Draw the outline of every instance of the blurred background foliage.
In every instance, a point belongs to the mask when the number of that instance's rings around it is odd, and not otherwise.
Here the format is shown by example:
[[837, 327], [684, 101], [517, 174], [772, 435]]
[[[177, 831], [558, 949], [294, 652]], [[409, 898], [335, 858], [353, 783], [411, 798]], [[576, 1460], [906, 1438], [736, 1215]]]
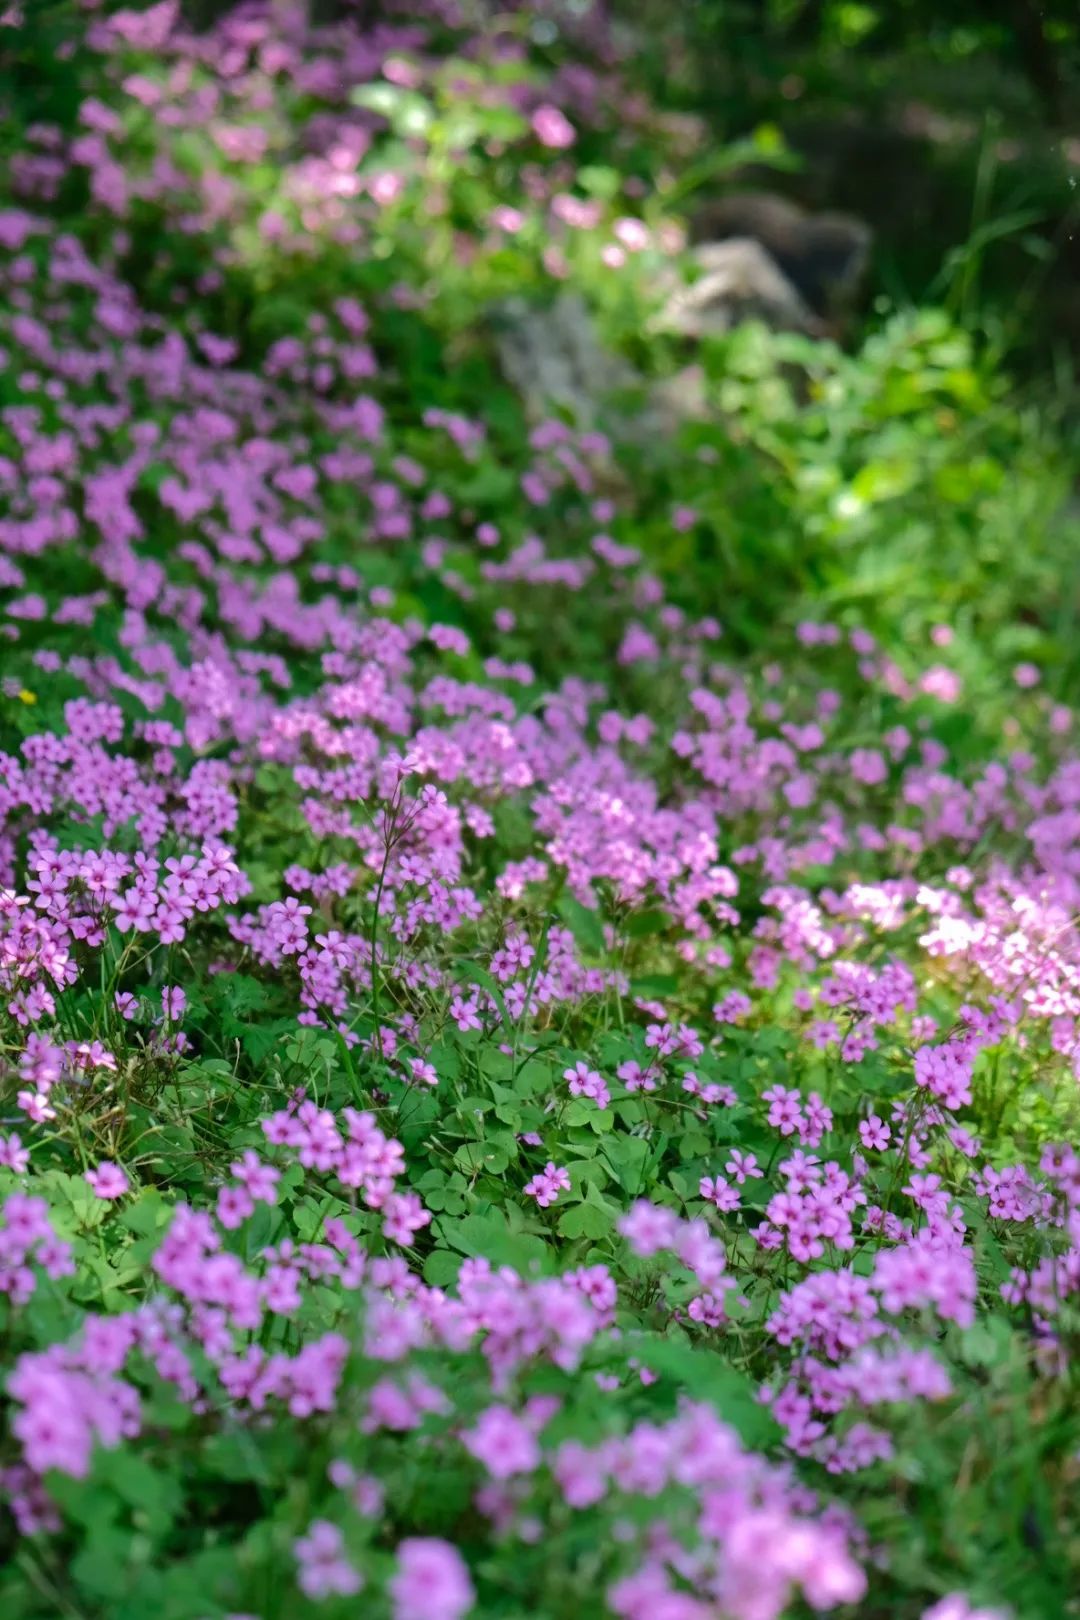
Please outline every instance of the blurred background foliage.
[[[686, 364], [686, 349], [651, 328], [646, 256], [619, 277], [604, 268], [601, 247], [617, 215], [685, 222], [701, 199], [762, 187], [813, 209], [848, 210], [873, 228], [874, 250], [864, 299], [837, 343], [742, 326], [697, 348], [710, 412], [675, 435], [622, 452], [634, 497], [621, 537], [643, 545], [691, 606], [720, 604], [736, 646], [756, 650], [803, 616], [868, 625], [902, 667], [925, 667], [942, 624], [977, 720], [995, 726], [1008, 711], [1014, 661], [1035, 659], [1054, 697], [1080, 702], [1080, 511], [1075, 488], [1080, 432], [1074, 364], [1080, 335], [1080, 11], [1073, 1], [978, 0], [642, 0], [462, 0], [461, 15], [482, 31], [523, 42], [536, 72], [579, 61], [613, 64], [656, 114], [581, 128], [573, 189], [598, 203], [601, 224], [568, 247], [570, 286], [586, 300], [602, 339], [652, 384]], [[400, 280], [426, 288], [422, 308], [381, 314], [379, 337], [406, 421], [416, 399], [486, 416], [492, 463], [476, 470], [479, 505], [497, 513], [525, 456], [526, 418], [499, 371], [487, 316], [509, 292], [542, 302], [560, 291], [544, 267], [545, 222], [521, 189], [522, 156], [504, 106], [484, 93], [490, 59], [473, 79], [384, 96], [385, 138], [370, 160], [400, 165], [407, 182], [361, 255], [330, 244], [298, 261], [238, 230], [223, 288], [195, 299], [211, 329], [235, 334], [247, 359], [345, 290], [378, 300]], [[20, 26], [0, 29], [0, 154], [9, 160], [36, 119], [74, 128], [85, 76], [78, 0], [24, 0]], [[205, 247], [152, 206], [139, 207], [124, 272], [150, 306], [171, 310], [178, 281], [190, 292]], [[411, 8], [388, 0], [290, 0], [280, 10], [330, 24], [347, 13], [377, 28], [402, 22]], [[229, 172], [259, 208], [272, 204], [280, 175], [270, 162]], [[89, 243], [101, 229], [72, 178], [58, 204]], [[229, 165], [191, 130], [171, 153], [189, 167]], [[503, 203], [522, 208], [523, 227], [493, 243], [485, 221]], [[220, 0], [183, 0], [184, 18], [200, 28], [234, 8]], [[147, 156], [165, 137], [147, 121]], [[694, 521], [672, 525], [675, 508], [692, 510]], [[568, 522], [567, 548], [588, 543]]]
[[616, 9], [660, 47], [639, 56], [653, 96], [703, 114], [721, 140], [761, 123], [776, 124], [796, 158], [785, 188], [810, 206], [849, 209], [868, 219], [877, 233], [877, 284], [897, 301], [964, 297], [965, 313], [1022, 362], [1024, 372], [1069, 371], [1080, 337], [1080, 10], [1071, 0], [878, 0], [690, 0], [673, 8], [658, 0], [616, 0]]

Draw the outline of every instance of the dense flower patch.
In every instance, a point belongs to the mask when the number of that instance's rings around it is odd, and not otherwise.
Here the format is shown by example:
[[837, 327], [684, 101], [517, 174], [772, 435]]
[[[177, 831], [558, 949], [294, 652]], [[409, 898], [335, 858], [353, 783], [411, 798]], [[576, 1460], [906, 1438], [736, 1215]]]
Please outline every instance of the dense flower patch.
[[[1066, 1614], [1076, 1521], [1080, 1010], [1080, 761], [1069, 751], [1072, 718], [1024, 663], [997, 753], [963, 746], [947, 628], [904, 668], [859, 625], [803, 621], [778, 658], [726, 653], [722, 579], [702, 571], [699, 608], [638, 543], [645, 477], [599, 433], [553, 418], [514, 433], [471, 374], [418, 391], [414, 356], [441, 337], [444, 297], [410, 247], [417, 197], [499, 277], [497, 234], [553, 229], [539, 250], [559, 277], [578, 251], [617, 271], [649, 234], [575, 192], [574, 145], [607, 141], [623, 93], [613, 67], [552, 66], [448, 15], [310, 31], [251, 8], [198, 35], [167, 5], [91, 17], [70, 40], [85, 83], [71, 123], [39, 121], [9, 164], [14, 200], [0, 215], [3, 370], [0, 548], [4, 657], [0, 794], [0, 1315], [5, 1371], [0, 1440], [4, 1615], [303, 1617], [615, 1614], [625, 1620], [775, 1620], [809, 1610], [946, 1620]], [[500, 218], [448, 219], [436, 200], [457, 152], [479, 144], [522, 179]], [[666, 521], [684, 533], [696, 513], [676, 500]]]

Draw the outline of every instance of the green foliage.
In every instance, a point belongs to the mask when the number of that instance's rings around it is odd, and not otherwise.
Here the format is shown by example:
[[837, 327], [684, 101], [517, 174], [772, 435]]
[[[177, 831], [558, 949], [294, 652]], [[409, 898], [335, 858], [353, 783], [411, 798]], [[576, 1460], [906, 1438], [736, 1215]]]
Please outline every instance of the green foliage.
[[[398, 179], [359, 250], [318, 226], [304, 252], [260, 228], [269, 213], [298, 231], [304, 213], [290, 143], [309, 91], [291, 84], [267, 106], [263, 158], [229, 157], [211, 119], [177, 131], [126, 101], [122, 145], [130, 179], [144, 182], [167, 157], [176, 193], [139, 192], [120, 233], [71, 172], [48, 206], [184, 342], [224, 335], [255, 373], [284, 339], [307, 340], [343, 296], [378, 311], [371, 342], [390, 434], [370, 451], [374, 478], [409, 480], [446, 497], [447, 516], [392, 543], [366, 543], [377, 512], [364, 482], [328, 481], [315, 550], [295, 571], [297, 613], [318, 603], [335, 569], [355, 596], [386, 591], [385, 633], [453, 626], [471, 638], [440, 661], [416, 634], [416, 672], [466, 682], [528, 721], [602, 683], [618, 711], [651, 722], [635, 756], [659, 817], [682, 809], [686, 669], [810, 725], [824, 689], [838, 699], [829, 748], [840, 762], [903, 725], [909, 741], [942, 744], [974, 797], [1015, 740], [1054, 769], [1053, 702], [1080, 700], [1080, 525], [1065, 513], [1074, 470], [1069, 432], [1017, 392], [981, 315], [979, 268], [998, 242], [1031, 233], [1037, 209], [981, 219], [944, 267], [939, 299], [879, 307], [850, 348], [745, 326], [700, 346], [706, 413], [664, 438], [636, 440], [613, 401], [597, 405], [612, 441], [598, 445], [571, 422], [541, 507], [522, 492], [544, 453], [498, 365], [488, 315], [508, 292], [545, 302], [566, 283], [584, 299], [603, 341], [638, 368], [642, 395], [689, 358], [654, 326], [657, 270], [679, 253], [659, 245], [695, 192], [753, 160], [791, 166], [771, 120], [682, 169], [672, 122], [605, 106], [581, 131], [577, 166], [552, 176], [519, 107], [551, 84], [543, 30], [538, 47], [483, 62], [452, 53], [414, 86], [381, 78], [350, 93], [370, 139], [356, 173]], [[405, 1182], [432, 1220], [392, 1247], [373, 1204], [311, 1163], [283, 1162], [275, 1199], [221, 1234], [222, 1252], [255, 1271], [288, 1245], [323, 1245], [329, 1221], [449, 1294], [479, 1261], [533, 1284], [604, 1266], [619, 1280], [618, 1312], [577, 1362], [535, 1359], [512, 1371], [510, 1399], [554, 1401], [546, 1438], [600, 1445], [624, 1423], [666, 1423], [689, 1392], [756, 1451], [779, 1456], [783, 1431], [760, 1397], [779, 1361], [768, 1323], [798, 1272], [751, 1237], [785, 1182], [760, 1097], [775, 1084], [817, 1092], [833, 1114], [820, 1154], [850, 1164], [866, 1113], [912, 1105], [910, 1019], [886, 1021], [879, 1044], [851, 1063], [808, 1042], [795, 972], [755, 982], [755, 1011], [671, 1069], [660, 1095], [613, 1078], [651, 1060], [643, 1026], [661, 1016], [711, 1030], [713, 996], [752, 979], [754, 941], [774, 936], [777, 879], [740, 867], [739, 917], [693, 911], [714, 957], [706, 965], [660, 884], [630, 895], [606, 874], [575, 884], [562, 866], [504, 893], [493, 878], [538, 848], [537, 822], [552, 806], [491, 793], [490, 834], [471, 838], [465, 875], [484, 902], [449, 945], [418, 931], [413, 981], [400, 974], [399, 889], [380, 907], [392, 836], [380, 795], [339, 783], [345, 824], [307, 815], [304, 761], [283, 763], [253, 735], [202, 743], [166, 682], [154, 719], [177, 728], [177, 778], [206, 763], [232, 771], [246, 916], [280, 899], [284, 871], [350, 862], [345, 885], [316, 902], [311, 929], [367, 948], [370, 975], [320, 1027], [299, 1027], [296, 961], [267, 962], [215, 918], [173, 950], [105, 924], [59, 997], [64, 1038], [106, 1041], [118, 1067], [66, 1093], [62, 1125], [35, 1144], [32, 1178], [76, 1271], [44, 1280], [19, 1313], [0, 1297], [4, 1356], [71, 1342], [89, 1310], [121, 1322], [158, 1288], [152, 1262], [181, 1206], [211, 1209], [239, 1154], [267, 1151], [262, 1122], [305, 1096], [330, 1114], [361, 1107], [401, 1144]], [[537, 1504], [552, 1539], [501, 1540], [475, 1505], [480, 1476], [457, 1442], [493, 1399], [492, 1369], [471, 1339], [444, 1356], [422, 1342], [415, 1361], [446, 1399], [403, 1437], [364, 1422], [382, 1362], [366, 1352], [363, 1301], [316, 1275], [297, 1310], [265, 1315], [257, 1351], [287, 1357], [316, 1335], [341, 1333], [350, 1347], [340, 1407], [278, 1422], [235, 1420], [201, 1351], [195, 1401], [140, 1362], [141, 1444], [96, 1447], [86, 1477], [50, 1472], [44, 1484], [63, 1521], [55, 1539], [1, 1530], [3, 1619], [160, 1620], [307, 1620], [316, 1608], [296, 1587], [295, 1542], [322, 1513], [340, 1514], [369, 1589], [319, 1606], [327, 1620], [383, 1609], [395, 1545], [418, 1527], [469, 1549], [484, 1615], [594, 1620], [625, 1523], [573, 1518], [549, 1479]], [[850, 1504], [889, 1563], [861, 1615], [906, 1620], [959, 1582], [1036, 1620], [1066, 1615], [1077, 1542], [1075, 1381], [1047, 1376], [1023, 1312], [1005, 1308], [1001, 1286], [1044, 1256], [1042, 1230], [989, 1217], [949, 1147], [943, 1164], [971, 1241], [981, 1310], [970, 1327], [924, 1312], [906, 1327], [948, 1367], [951, 1393], [889, 1416], [890, 1457], [840, 1483], [812, 1453], [797, 1463], [813, 1488]], [[131, 665], [132, 620], [106, 590], [90, 621], [23, 618], [0, 702], [0, 741], [13, 759], [30, 735], [65, 735], [85, 684]], [[975, 1069], [972, 1117], [987, 1165], [1007, 1166], [1077, 1132], [1073, 1077], [1041, 1024], [1037, 1037], [1006, 1035]], [[73, 131], [87, 87], [118, 96], [76, 34], [77, 9], [44, 2], [7, 52], [5, 160], [20, 152], [35, 118]], [[181, 603], [208, 578], [186, 522], [165, 499], [176, 423], [147, 389], [144, 423], [167, 430], [132, 482], [140, 557], [175, 588], [167, 612], [150, 600], [159, 666], [195, 661]], [[867, 53], [927, 21], [919, 6], [687, 7], [688, 27], [769, 62], [768, 38], [816, 21], [825, 44]], [[639, 1198], [725, 1239], [740, 1283], [717, 1323], [691, 1313], [702, 1295], [692, 1268], [668, 1255], [635, 1255], [620, 1228]], [[556, 566], [588, 558], [599, 528], [643, 554], [643, 570], [580, 590], [488, 576], [476, 534], [494, 524], [505, 560], [541, 526]], [[940, 879], [908, 832], [901, 765], [890, 757], [881, 783], [829, 778], [828, 812], [895, 838], [898, 887]], [[920, 949], [923, 915], [889, 929], [851, 922], [851, 951], [919, 965], [919, 1008], [949, 1030], [971, 986]], [[625, 629], [661, 597], [677, 628], [719, 611], [732, 664], [718, 674], [694, 649], [620, 661]], [[846, 649], [771, 669], [804, 618], [874, 635], [885, 679], [865, 680]], [[289, 702], [320, 716], [331, 650], [301, 648], [269, 625], [257, 656], [288, 660]], [[840, 882], [876, 885], [884, 867], [856, 836], [838, 874], [826, 849], [796, 872], [802, 898], [827, 912]], [[58, 850], [142, 848], [135, 813], [111, 827], [95, 799], [54, 830]], [[945, 863], [1031, 860], [1018, 808], [980, 848], [942, 832]], [[326, 458], [344, 436], [284, 385], [279, 437]], [[50, 603], [96, 587], [100, 575], [81, 539], [44, 558]], [[736, 1214], [717, 1212], [700, 1189], [734, 1147], [759, 1159]], [[331, 1464], [379, 1477], [390, 1501], [382, 1521], [345, 1507], [326, 1482]], [[947, 52], [972, 31], [1008, 48], [1008, 26], [957, 4], [935, 18]], [[711, 869], [772, 825], [736, 804], [701, 864]], [[520, 691], [485, 663], [492, 608], [513, 616], [498, 651], [531, 669]], [[126, 672], [110, 695], [143, 766], [145, 704]], [[534, 952], [515, 1002], [491, 957], [516, 932]], [[384, 1030], [400, 1028], [436, 1071], [431, 1087], [385, 1056]], [[84, 1173], [103, 1158], [124, 1163], [133, 1186], [116, 1204], [95, 1196]], [[591, 223], [555, 238], [544, 188], [592, 205]], [[183, 981], [185, 1048], [161, 1041], [162, 990]], [[31, 398], [52, 428], [53, 395], [3, 370], [3, 404]], [[614, 227], [642, 222], [649, 245], [613, 274]], [[214, 583], [269, 591], [278, 573], [261, 557]], [[68, 287], [73, 330], [96, 332], [96, 289]], [[526, 1190], [551, 1157], [569, 1181], [549, 1207]], [[559, 1000], [546, 984], [556, 941], [582, 987]], [[945, 627], [956, 706], [926, 681]], [[198, 232], [183, 225], [203, 186], [231, 202]], [[900, 1164], [865, 1174], [888, 1211], [902, 1199]], [[441, 710], [417, 685], [393, 742]], [[603, 1071], [605, 1102], [566, 1090], [576, 1064]], [[1065, 55], [1075, 42], [1075, 18], [1052, 12], [1042, 30]], [[459, 412], [484, 435], [460, 444], [430, 412]], [[0, 454], [20, 456], [19, 416], [0, 416]], [[450, 1013], [451, 983], [483, 1011], [472, 1027]], [[1030, 660], [1044, 673], [1040, 692], [1020, 693], [1012, 667]], [[5, 1087], [26, 1033], [4, 1022]], [[860, 1232], [851, 1272], [869, 1276], [876, 1250]], [[123, 66], [159, 74], [152, 52], [129, 52]], [[28, 820], [2, 860], [25, 862]], [[185, 837], [167, 825], [159, 849], [173, 859]], [[236, 626], [223, 612], [206, 639], [228, 641]], [[450, 558], [444, 569], [423, 559], [432, 537]], [[42, 650], [71, 661], [45, 680]], [[1059, 1336], [1077, 1341], [1076, 1311], [1064, 1311]], [[0, 1168], [0, 1200], [24, 1184]], [[88, 638], [103, 667], [84, 679]], [[796, 804], [773, 815], [788, 837]]]

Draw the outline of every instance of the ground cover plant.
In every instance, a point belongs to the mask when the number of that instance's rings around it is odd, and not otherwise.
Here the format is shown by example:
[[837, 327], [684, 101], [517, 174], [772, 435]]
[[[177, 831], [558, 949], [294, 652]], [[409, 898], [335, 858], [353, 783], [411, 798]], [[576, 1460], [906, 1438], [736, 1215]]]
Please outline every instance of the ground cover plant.
[[714, 414], [647, 446], [556, 414], [530, 421], [495, 367], [483, 310], [509, 292], [581, 288], [605, 337], [653, 379], [682, 359], [649, 325], [651, 265], [677, 250], [681, 126], [644, 98], [602, 30], [418, 4], [323, 22], [286, 7], [245, 7], [210, 21], [166, 2], [142, 9], [60, 4], [11, 12], [0, 246], [0, 692], [0, 1605], [6, 1620], [306, 1620], [614, 1616], [622, 1620], [777, 1620], [821, 1612], [905, 1620], [1052, 1620], [1077, 1612], [1080, 1312], [1080, 797], [1063, 450], [944, 312], [896, 311], [854, 353], [747, 328], [702, 350]]

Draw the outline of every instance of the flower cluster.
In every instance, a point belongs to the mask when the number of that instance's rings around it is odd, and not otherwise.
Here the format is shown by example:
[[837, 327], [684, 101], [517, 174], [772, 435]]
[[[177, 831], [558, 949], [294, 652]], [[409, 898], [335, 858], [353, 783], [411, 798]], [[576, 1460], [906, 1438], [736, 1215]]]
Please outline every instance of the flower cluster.
[[[980, 1620], [998, 1589], [1025, 1620], [1047, 1620], [1073, 1516], [1080, 1224], [1074, 1085], [1080, 1072], [1080, 762], [1068, 749], [1071, 715], [1019, 664], [998, 745], [958, 745], [948, 635], [890, 654], [862, 624], [803, 622], [769, 660], [725, 654], [722, 587], [680, 574], [734, 439], [706, 421], [673, 478], [567, 407], [519, 423], [461, 311], [504, 284], [507, 262], [545, 287], [585, 265], [621, 308], [674, 225], [635, 217], [645, 182], [592, 160], [656, 129], [611, 50], [553, 64], [515, 23], [466, 24], [455, 5], [402, 4], [372, 25], [246, 5], [197, 33], [174, 0], [137, 10], [89, 5], [59, 62], [78, 87], [69, 119], [31, 123], [5, 174], [13, 205], [0, 209], [0, 641], [0, 1335], [5, 1349], [0, 1416], [0, 1607], [21, 1614], [47, 1590], [73, 1607], [267, 1619], [360, 1600], [398, 1620], [577, 1610], [629, 1620], [780, 1620], [794, 1605]], [[954, 1502], [1030, 1429], [1040, 1437], [1011, 1539]], [[894, 1543], [921, 1496], [918, 1558]]]

